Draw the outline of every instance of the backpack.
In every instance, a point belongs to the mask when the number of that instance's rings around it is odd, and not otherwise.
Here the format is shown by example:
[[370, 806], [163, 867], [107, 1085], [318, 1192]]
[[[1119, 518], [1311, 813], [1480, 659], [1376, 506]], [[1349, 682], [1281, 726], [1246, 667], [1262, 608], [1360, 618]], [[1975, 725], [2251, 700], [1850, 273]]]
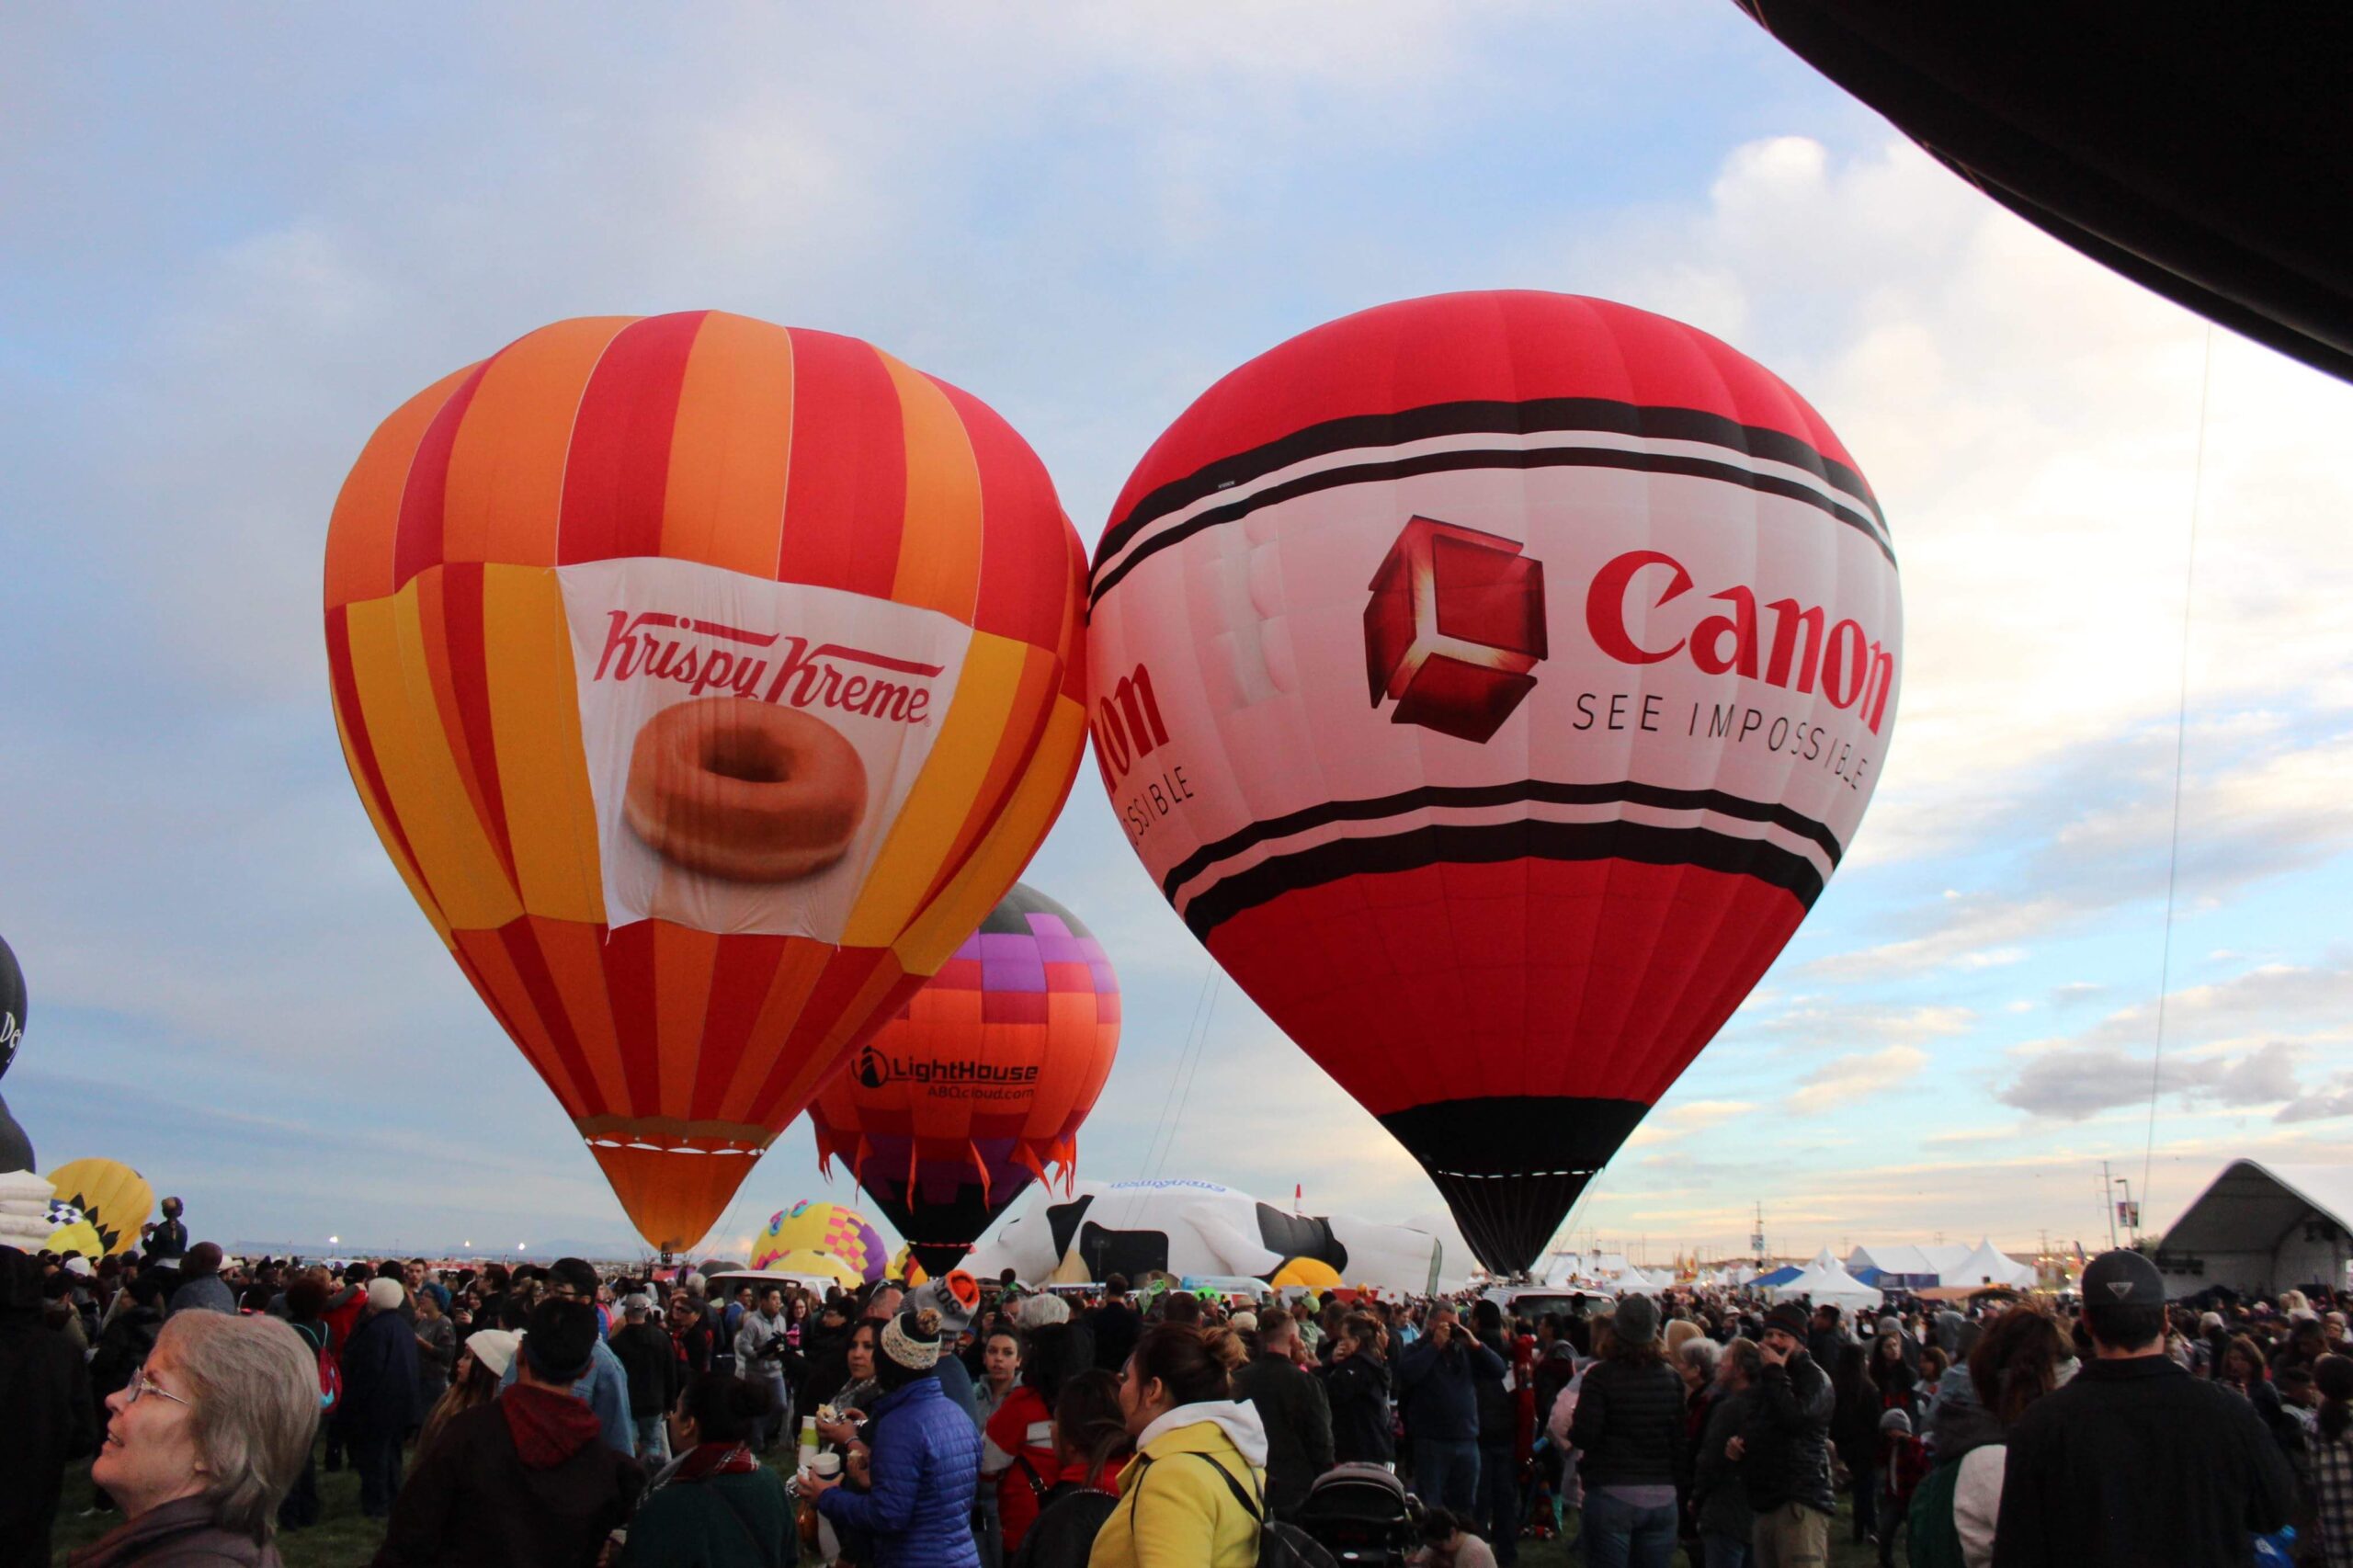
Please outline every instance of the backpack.
[[314, 1341], [310, 1331], [297, 1323], [293, 1327], [313, 1349], [316, 1360], [320, 1395], [320, 1408], [323, 1414], [334, 1411], [339, 1403], [342, 1392], [339, 1358], [328, 1351], [324, 1335]]
[[[1209, 1454], [1195, 1454], [1213, 1469], [1256, 1524], [1258, 1536], [1257, 1568], [1339, 1568], [1338, 1561], [1328, 1549], [1299, 1527], [1267, 1516], [1262, 1490], [1254, 1475], [1251, 1492], [1245, 1492], [1231, 1471]], [[1154, 1460], [1141, 1456], [1133, 1462], [1145, 1468], [1139, 1471], [1136, 1488], [1138, 1495]], [[1135, 1510], [1131, 1508], [1131, 1531], [1134, 1530]]]
[[1963, 1568], [1964, 1559], [1953, 1518], [1955, 1496], [1961, 1466], [1957, 1460], [1937, 1465], [1914, 1491], [1907, 1517], [1908, 1561], [1916, 1568]]

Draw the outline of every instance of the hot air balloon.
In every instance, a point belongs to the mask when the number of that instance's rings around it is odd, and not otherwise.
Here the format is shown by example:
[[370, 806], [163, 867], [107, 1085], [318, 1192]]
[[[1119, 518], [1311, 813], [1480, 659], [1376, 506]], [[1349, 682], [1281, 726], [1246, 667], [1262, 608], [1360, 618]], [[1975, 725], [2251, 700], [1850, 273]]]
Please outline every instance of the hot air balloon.
[[807, 1273], [837, 1273], [847, 1286], [882, 1279], [890, 1256], [878, 1230], [865, 1216], [845, 1206], [823, 1201], [805, 1200], [773, 1215], [752, 1246], [751, 1269]]
[[72, 1161], [47, 1174], [53, 1189], [52, 1210], [61, 1225], [85, 1222], [97, 1235], [106, 1254], [120, 1254], [140, 1244], [142, 1228], [154, 1210], [155, 1199], [152, 1187], [138, 1172], [116, 1160], [95, 1158]]
[[413, 397], [375, 432], [337, 498], [325, 554], [326, 638], [336, 720], [352, 777], [391, 858], [459, 966], [562, 1104], [648, 1244], [676, 1251], [708, 1231], [754, 1161], [872, 1027], [915, 991], [1011, 885], [1064, 799], [1082, 740], [1081, 549], [1037, 457], [989, 407], [858, 340], [714, 312], [569, 320], [539, 330]]
[[22, 971], [12, 950], [4, 938], [0, 938], [0, 1076], [5, 1074], [21, 1045], [28, 1007], [26, 986]]
[[1317, 328], [1246, 364], [1204, 393], [1149, 450], [1121, 494], [1094, 561], [1090, 647], [1094, 742], [1104, 786], [1151, 878], [1235, 982], [1424, 1165], [1490, 1270], [1524, 1272], [1587, 1183], [1750, 990], [1814, 902], [1848, 846], [1879, 775], [1895, 715], [1901, 613], [1893, 551], [1872, 493], [1824, 421], [1773, 375], [1717, 340], [1665, 318], [1597, 300], [1519, 291], [1443, 296], [1380, 307]]
[[1111, 1066], [1119, 1034], [1120, 1001], [1116, 978], [1098, 941], [1068, 910], [1028, 885], [1017, 885], [933, 978], [871, 1037], [810, 1108], [822, 1164], [841, 1158], [886, 1218], [910, 1241], [915, 1260], [933, 1277], [955, 1268], [980, 1233], [1050, 1165], [1074, 1168], [1076, 1131], [1093, 1107]]
[[1976, 189], [2102, 265], [2230, 329], [2342, 379], [2353, 379], [2353, 267], [2342, 236], [2353, 229], [2353, 196], [2330, 174], [2353, 160], [2346, 66], [2353, 28], [2334, 6], [2138, 6], [2123, 27], [2109, 8], [2083, 1], [2000, 13], [1963, 5], [1890, 5], [1870, 0], [1736, 0], [1781, 43], [1891, 121]]
[[0, 1173], [32, 1170], [37, 1158], [28, 1136], [12, 1116], [4, 1096], [0, 1096]]

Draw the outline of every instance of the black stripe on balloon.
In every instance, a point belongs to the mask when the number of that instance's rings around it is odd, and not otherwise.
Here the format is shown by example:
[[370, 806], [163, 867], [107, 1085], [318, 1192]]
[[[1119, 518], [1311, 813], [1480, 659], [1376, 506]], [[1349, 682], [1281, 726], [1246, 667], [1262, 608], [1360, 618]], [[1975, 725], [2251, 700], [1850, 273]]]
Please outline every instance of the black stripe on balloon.
[[1471, 400], [1427, 405], [1390, 414], [1350, 415], [1313, 424], [1159, 485], [1107, 530], [1097, 547], [1097, 565], [1154, 521], [1206, 496], [1320, 455], [1468, 434], [1529, 434], [1574, 430], [1604, 432], [1715, 446], [1806, 470], [1859, 502], [1877, 522], [1874, 532], [1884, 535], [1887, 525], [1860, 473], [1785, 432], [1740, 423], [1723, 415], [1688, 408], [1641, 405], [1614, 400], [1564, 397], [1518, 402]]
[[1524, 1274], [1542, 1252], [1571, 1206], [1652, 1108], [1646, 1103], [1628, 1099], [1524, 1095], [1437, 1101], [1380, 1115], [1381, 1125], [1420, 1163], [1440, 1190], [1474, 1255], [1494, 1274]]
[[1500, 824], [1425, 826], [1384, 836], [1340, 839], [1283, 855], [1221, 880], [1190, 901], [1182, 914], [1188, 927], [1203, 941], [1225, 920], [1290, 892], [1359, 875], [1401, 872], [1445, 863], [1490, 864], [1526, 858], [1577, 862], [1615, 859], [1664, 867], [1685, 866], [1752, 878], [1790, 892], [1809, 910], [1825, 885], [1824, 876], [1806, 857], [1770, 845], [1697, 827], [1665, 828], [1620, 821], [1592, 824], [1563, 824], [1525, 819]]
[[1893, 550], [1864, 514], [1833, 501], [1810, 485], [1706, 459], [1597, 448], [1554, 448], [1535, 449], [1453, 450], [1343, 467], [1300, 476], [1222, 506], [1210, 508], [1141, 542], [1115, 565], [1098, 571], [1089, 593], [1090, 608], [1142, 562], [1195, 534], [1237, 520], [1260, 508], [1332, 489], [1448, 472], [1489, 469], [1593, 468], [1680, 475], [1731, 483], [1790, 499], [1821, 510], [1865, 536], [1893, 566]]
[[1629, 781], [1582, 784], [1531, 779], [1483, 786], [1427, 786], [1379, 798], [1329, 801], [1255, 824], [1197, 850], [1172, 868], [1160, 883], [1165, 897], [1173, 902], [1181, 887], [1212, 865], [1262, 844], [1336, 823], [1375, 821], [1424, 809], [1474, 809], [1522, 803], [1580, 805], [1624, 803], [1677, 811], [1699, 810], [1780, 827], [1822, 847], [1835, 868], [1843, 858], [1843, 847], [1830, 827], [1783, 804], [1766, 804], [1720, 791], [1674, 789]]

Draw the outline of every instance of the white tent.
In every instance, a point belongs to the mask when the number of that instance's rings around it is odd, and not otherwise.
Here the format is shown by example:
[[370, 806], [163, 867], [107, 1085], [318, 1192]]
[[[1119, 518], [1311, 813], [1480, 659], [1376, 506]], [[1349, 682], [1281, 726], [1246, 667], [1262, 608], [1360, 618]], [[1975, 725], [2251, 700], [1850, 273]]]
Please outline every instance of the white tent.
[[[1867, 1270], [1909, 1278], [1927, 1277], [1931, 1281], [1940, 1278], [1948, 1260], [1935, 1255], [1953, 1250], [1942, 1247], [1933, 1248], [1909, 1244], [1884, 1244], [1855, 1247], [1843, 1265], [1849, 1273], [1859, 1276]], [[1949, 1261], [1957, 1262], [1972, 1249], [1960, 1248]]]
[[1837, 1270], [1842, 1267], [1825, 1244], [1806, 1266], [1810, 1269]]
[[1790, 1283], [1772, 1289], [1776, 1299], [1803, 1297], [1815, 1305], [1834, 1304], [1845, 1309], [1878, 1308], [1883, 1301], [1882, 1292], [1858, 1281], [1834, 1260], [1825, 1265], [1818, 1258]]
[[1615, 1284], [1621, 1292], [1654, 1293], [1666, 1288], [1670, 1281], [1662, 1278], [1654, 1278], [1646, 1274], [1639, 1267], [1630, 1264], [1615, 1277]]
[[2035, 1285], [2037, 1277], [2032, 1266], [2019, 1263], [1992, 1247], [1989, 1239], [1981, 1239], [1980, 1244], [1955, 1268], [1941, 1275], [1944, 1285], [1976, 1287], [1990, 1280], [1993, 1284], [2024, 1289]]

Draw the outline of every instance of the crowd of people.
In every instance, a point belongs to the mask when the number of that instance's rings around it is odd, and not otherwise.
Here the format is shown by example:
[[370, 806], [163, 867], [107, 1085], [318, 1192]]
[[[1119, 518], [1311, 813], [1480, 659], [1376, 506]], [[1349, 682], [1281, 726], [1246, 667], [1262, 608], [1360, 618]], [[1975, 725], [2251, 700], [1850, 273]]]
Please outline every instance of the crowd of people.
[[2129, 1250], [2093, 1260], [2076, 1298], [1927, 1302], [1898, 1297], [1872, 1314], [1707, 1289], [1621, 1297], [1597, 1313], [1519, 1310], [1509, 1290], [1391, 1301], [1331, 1292], [1252, 1301], [1112, 1278], [1073, 1294], [969, 1278], [824, 1289], [685, 1269], [600, 1268], [585, 1261], [447, 1267], [418, 1258], [328, 1264], [227, 1260], [216, 1245], [92, 1260], [0, 1250], [0, 1415], [20, 1440], [0, 1460], [0, 1565], [46, 1562], [65, 1467], [93, 1453], [94, 1509], [121, 1519], [74, 1563], [276, 1562], [275, 1538], [320, 1520], [319, 1470], [355, 1471], [361, 1512], [383, 1522], [377, 1564], [846, 1564], [889, 1568], [1245, 1568], [1282, 1555], [1311, 1563], [1346, 1514], [1339, 1483], [1397, 1504], [1391, 1534], [1345, 1538], [1424, 1568], [1508, 1566], [1530, 1536], [1572, 1540], [1591, 1568], [1824, 1564], [1838, 1516], [1881, 1563], [1998, 1568], [2254, 1561], [2259, 1540], [2289, 1561], [2353, 1568], [2353, 1376], [2343, 1298], [2319, 1289], [2254, 1301], [2170, 1302], [2154, 1266]]

